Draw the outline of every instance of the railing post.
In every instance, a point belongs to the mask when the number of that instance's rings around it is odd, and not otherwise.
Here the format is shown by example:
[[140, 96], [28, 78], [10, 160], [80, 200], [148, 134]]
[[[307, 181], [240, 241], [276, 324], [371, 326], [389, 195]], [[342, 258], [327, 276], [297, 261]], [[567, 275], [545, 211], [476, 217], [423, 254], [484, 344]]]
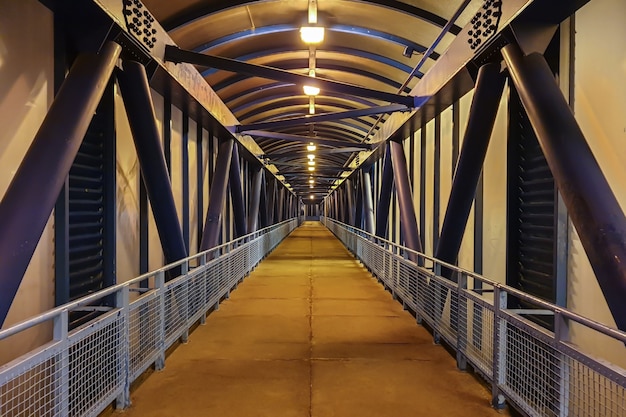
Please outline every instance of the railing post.
[[200, 257], [200, 263], [199, 268], [202, 272], [202, 291], [203, 309], [203, 313], [200, 318], [200, 325], [205, 325], [206, 323], [207, 309], [206, 311], [207, 294], [206, 287], [207, 287], [206, 283], [207, 279], [206, 274], [206, 269], [207, 257], [205, 252]]
[[467, 312], [467, 298], [464, 294], [467, 288], [467, 275], [460, 271], [457, 286], [457, 307], [458, 311], [457, 318], [457, 346], [456, 357], [458, 369], [465, 371], [467, 366], [467, 359], [465, 354], [467, 342], [467, 325], [468, 321]]
[[[559, 417], [565, 417], [569, 415], [570, 391], [570, 371], [569, 362], [566, 355], [560, 351], [558, 355], [559, 365], [559, 404], [558, 402]], [[569, 324], [567, 318], [564, 317], [560, 311], [555, 311], [555, 332], [554, 334], [557, 348], [564, 342], [569, 341]]]
[[122, 323], [121, 347], [118, 356], [118, 369], [124, 381], [124, 385], [122, 393], [116, 399], [116, 409], [127, 409], [130, 405], [130, 347], [129, 316], [129, 287], [124, 285], [116, 294], [116, 307], [121, 310], [119, 313], [122, 319]]
[[60, 393], [53, 398], [55, 399], [54, 415], [70, 415], [69, 402], [69, 370], [70, 366], [69, 361], [69, 355], [68, 330], [69, 326], [68, 311], [64, 310], [62, 313], [54, 318], [53, 327], [53, 338], [60, 344], [61, 350], [61, 360], [56, 365], [59, 370], [59, 377], [55, 382], [55, 392]]
[[155, 274], [155, 285], [158, 291], [159, 307], [159, 316], [158, 339], [158, 344], [159, 354], [156, 359], [155, 364], [155, 370], [162, 370], [165, 366], [165, 323], [166, 319], [165, 314], [165, 275], [163, 269]]
[[[188, 279], [186, 279], [185, 284], [187, 290], [186, 293], [187, 296], [184, 299], [183, 308], [185, 327], [185, 329], [181, 336], [181, 343], [185, 344], [188, 343], [189, 329], [190, 325], [189, 321], [190, 317], [189, 310], [189, 290], [190, 284]], [[189, 261], [185, 260], [181, 267], [181, 276], [188, 275], [189, 271]]]
[[492, 406], [497, 409], [502, 409], [505, 405], [505, 399], [499, 387], [505, 383], [506, 363], [506, 347], [507, 343], [506, 328], [506, 322], [502, 317], [502, 310], [506, 309], [507, 305], [507, 293], [498, 286], [494, 287], [494, 315], [492, 373]]
[[[433, 297], [434, 302], [433, 321], [434, 324], [433, 329], [433, 339], [435, 344], [440, 344], [441, 337], [441, 333], [439, 329], [442, 325], [442, 316], [435, 313], [443, 310], [445, 300], [438, 296]], [[436, 261], [433, 261], [433, 277], [441, 277], [441, 264]], [[434, 287], [438, 285], [442, 285], [435, 280], [431, 279], [430, 285]], [[444, 291], [443, 285], [442, 287], [440, 292]], [[434, 293], [437, 291], [433, 291], [433, 295]]]

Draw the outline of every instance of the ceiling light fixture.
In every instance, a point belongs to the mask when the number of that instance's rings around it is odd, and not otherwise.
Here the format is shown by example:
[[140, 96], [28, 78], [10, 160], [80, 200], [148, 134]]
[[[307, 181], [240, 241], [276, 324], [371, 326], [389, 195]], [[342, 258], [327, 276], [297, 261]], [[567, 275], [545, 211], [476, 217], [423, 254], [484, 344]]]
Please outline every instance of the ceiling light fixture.
[[308, 169], [310, 171], [314, 171], [315, 169], [315, 167], [313, 166], [309, 166]]
[[316, 150], [316, 145], [312, 142], [310, 142], [308, 146], [307, 144], [307, 151], [312, 152]]
[[315, 159], [315, 155], [313, 154], [308, 154], [307, 157], [309, 160], [313, 160]]
[[325, 30], [323, 26], [303, 26], [300, 30], [300, 35], [303, 42], [307, 44], [319, 44], [324, 40], [324, 36]]
[[[306, 85], [304, 85], [303, 88], [304, 93], [309, 96], [315, 96], [319, 94], [320, 92], [320, 88], [312, 86]], [[314, 78], [316, 77], [315, 70], [316, 69], [310, 69], [309, 72], [309, 77]]]
[[308, 165], [313, 166], [315, 165], [315, 161], [313, 160], [309, 160], [308, 163]]
[[310, 86], [305, 85], [303, 88], [304, 94], [308, 96], [316, 96], [320, 93], [320, 89], [317, 87]]

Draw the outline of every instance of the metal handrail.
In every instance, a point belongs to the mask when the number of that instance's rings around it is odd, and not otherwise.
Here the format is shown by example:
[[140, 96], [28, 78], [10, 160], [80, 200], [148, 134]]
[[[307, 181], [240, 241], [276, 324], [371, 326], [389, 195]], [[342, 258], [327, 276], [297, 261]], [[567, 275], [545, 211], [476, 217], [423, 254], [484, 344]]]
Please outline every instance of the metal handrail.
[[293, 220], [285, 220], [283, 222], [273, 225], [222, 244], [180, 260], [171, 263], [153, 271], [149, 272], [127, 281], [108, 287], [90, 295], [88, 295], [54, 308], [34, 317], [19, 322], [6, 329], [0, 330], [0, 340], [4, 339], [34, 326], [50, 320], [65, 311], [73, 310], [79, 307], [88, 305], [107, 296], [115, 293], [126, 287], [137, 284], [156, 275], [170, 270], [183, 265], [188, 265], [191, 260], [201, 259], [207, 255], [233, 246], [235, 242], [242, 242], [261, 235], [268, 233], [277, 228], [290, 223]]
[[[198, 322], [203, 323], [208, 312], [217, 306], [244, 277], [287, 236], [299, 225], [298, 218], [293, 218], [180, 260], [153, 271], [50, 310], [0, 331], [0, 342], [45, 322], [52, 322], [53, 339], [0, 367], [0, 416], [42, 415], [69, 416], [97, 415], [114, 401], [120, 409], [130, 405], [130, 384], [152, 365], [158, 370], [164, 366], [166, 350], [179, 339], [186, 340], [190, 329]], [[69, 312], [85, 310], [85, 306], [94, 311], [101, 313], [76, 329], [69, 328]], [[114, 299], [112, 307], [94, 306], [95, 302]], [[166, 282], [165, 275], [171, 270], [180, 271], [180, 275]]]
[[374, 242], [380, 242], [395, 248], [399, 249], [399, 253], [410, 253], [448, 269], [461, 273], [468, 277], [475, 279], [500, 290], [538, 306], [551, 310], [567, 318], [610, 336], [625, 343], [626, 345], [626, 332], [580, 315], [568, 309], [549, 302], [537, 297], [505, 284], [494, 281], [474, 272], [455, 265], [440, 260], [428, 255], [397, 244], [389, 240], [381, 238], [368, 232], [337, 221], [333, 219], [327, 218], [327, 220], [336, 224], [356, 234], [367, 238]]
[[[437, 342], [443, 339], [456, 353], [458, 366], [463, 370], [467, 362], [492, 385], [493, 405], [500, 407], [506, 398], [512, 405], [531, 416], [626, 416], [626, 370], [573, 343], [569, 335], [570, 324], [575, 323], [595, 332], [601, 343], [606, 343], [606, 337], [626, 345], [626, 333], [509, 286], [394, 243], [352, 226], [324, 217], [322, 221], [343, 243], [404, 306], [413, 311], [419, 323], [425, 321], [430, 327]], [[554, 331], [547, 329], [531, 318], [547, 314], [554, 315]], [[506, 307], [509, 294], [532, 305], [522, 310]], [[452, 271], [459, 277], [456, 282], [443, 277], [441, 273], [443, 267]], [[468, 279], [481, 283], [487, 288], [467, 288]], [[493, 293], [493, 299], [482, 296], [484, 292]], [[428, 267], [420, 266], [424, 263], [433, 263]]]

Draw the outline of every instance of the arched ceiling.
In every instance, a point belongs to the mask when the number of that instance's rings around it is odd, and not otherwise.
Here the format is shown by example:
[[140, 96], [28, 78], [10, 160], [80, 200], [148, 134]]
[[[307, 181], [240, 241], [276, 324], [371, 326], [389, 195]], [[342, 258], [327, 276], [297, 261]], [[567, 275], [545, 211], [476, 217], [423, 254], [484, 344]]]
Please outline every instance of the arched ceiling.
[[[281, 69], [305, 75], [309, 73], [310, 64], [314, 63], [317, 77], [395, 94], [407, 94], [444, 51], [481, 4], [482, 0], [366, 0], [269, 0], [253, 1], [179, 0], [175, 1], [143, 0], [146, 5], [180, 48], [193, 51]], [[279, 134], [270, 137], [251, 134], [264, 152], [263, 158], [269, 158], [297, 194], [308, 200], [310, 194], [315, 195], [315, 201], [327, 194], [335, 179], [340, 177], [359, 149], [385, 120], [384, 115], [378, 124], [378, 113], [359, 117], [290, 126], [276, 126], [263, 130]], [[311, 100], [303, 93], [302, 86], [216, 69], [198, 67], [199, 71], [243, 125], [308, 116]], [[323, 90], [314, 98], [316, 114], [367, 109], [390, 104], [380, 99], [355, 96]], [[317, 8], [318, 25], [325, 27], [325, 37], [322, 43], [312, 49], [300, 39], [299, 29], [307, 24], [308, 12], [311, 7]], [[302, 136], [326, 140], [317, 143], [314, 188], [310, 188], [306, 143], [278, 138], [281, 134]], [[453, 17], [454, 21], [414, 77], [407, 79], [426, 51], [440, 35]], [[412, 55], [403, 53], [408, 48], [417, 52]]]

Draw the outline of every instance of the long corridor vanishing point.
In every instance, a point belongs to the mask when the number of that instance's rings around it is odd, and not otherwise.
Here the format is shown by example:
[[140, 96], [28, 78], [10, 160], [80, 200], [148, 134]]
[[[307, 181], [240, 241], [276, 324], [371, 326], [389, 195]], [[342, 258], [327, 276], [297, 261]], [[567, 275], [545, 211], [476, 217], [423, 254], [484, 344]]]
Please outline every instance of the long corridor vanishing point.
[[198, 327], [189, 337], [188, 343], [179, 347], [169, 356], [164, 370], [151, 375], [131, 395], [132, 405], [122, 416], [217, 416], [224, 417], [273, 416], [313, 417], [348, 416], [494, 416], [503, 414], [490, 407], [490, 392], [471, 375], [457, 370], [454, 360], [444, 348], [433, 343], [432, 336], [415, 321], [350, 254], [328, 230], [316, 222], [305, 222], [284, 241], [206, 320], [206, 325]]

